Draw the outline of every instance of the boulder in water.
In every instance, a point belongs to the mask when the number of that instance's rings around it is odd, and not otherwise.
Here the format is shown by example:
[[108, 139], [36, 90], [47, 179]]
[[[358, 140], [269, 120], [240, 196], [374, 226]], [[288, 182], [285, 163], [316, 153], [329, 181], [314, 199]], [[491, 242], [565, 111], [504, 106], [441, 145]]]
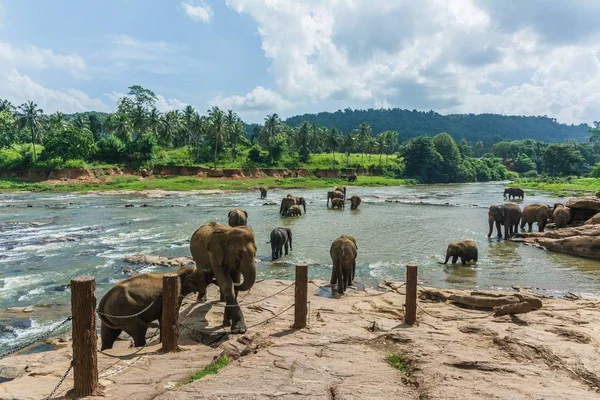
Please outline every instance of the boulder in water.
[[170, 267], [195, 266], [194, 260], [189, 257], [183, 257], [169, 258], [164, 256], [154, 255], [136, 255], [129, 257], [125, 258], [124, 262], [133, 263], [146, 264]]
[[584, 196], [582, 197], [576, 197], [568, 200], [566, 205], [571, 211], [573, 221], [586, 221], [588, 220], [600, 211], [600, 198], [593, 196]]
[[600, 225], [592, 224], [575, 227], [540, 233], [520, 233], [517, 238], [510, 239], [513, 241], [519, 242], [551, 251], [593, 259], [600, 260]]

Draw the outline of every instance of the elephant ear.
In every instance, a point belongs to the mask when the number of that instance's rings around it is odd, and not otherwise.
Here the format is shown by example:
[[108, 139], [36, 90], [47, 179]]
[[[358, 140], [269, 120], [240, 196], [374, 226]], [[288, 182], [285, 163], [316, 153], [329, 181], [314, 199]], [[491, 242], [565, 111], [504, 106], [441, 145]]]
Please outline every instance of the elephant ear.
[[229, 212], [228, 215], [229, 218], [232, 217], [233, 213], [234, 215], [235, 210], [233, 210]]
[[248, 213], [244, 210], [242, 210], [246, 217], [247, 219], [248, 217]]
[[224, 242], [225, 232], [222, 230], [215, 230], [212, 234], [210, 239], [207, 244], [207, 249], [212, 269], [218, 268], [223, 265], [224, 259]]
[[353, 242], [356, 248], [357, 250], [358, 248], [358, 246], [357, 246], [355, 238], [351, 236], [347, 236], [349, 240], [350, 239]]

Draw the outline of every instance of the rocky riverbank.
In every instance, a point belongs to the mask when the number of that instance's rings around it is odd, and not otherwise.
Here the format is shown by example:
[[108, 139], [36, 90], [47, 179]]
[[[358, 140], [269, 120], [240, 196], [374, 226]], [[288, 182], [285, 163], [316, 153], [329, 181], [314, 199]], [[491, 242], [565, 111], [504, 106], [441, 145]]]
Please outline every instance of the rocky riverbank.
[[[127, 337], [106, 353], [119, 358], [98, 354], [100, 378], [106, 397], [135, 400], [147, 399], [294, 398], [351, 399], [387, 398], [432, 399], [597, 398], [600, 387], [600, 332], [596, 328], [600, 323], [600, 301], [541, 298], [543, 308], [524, 314], [494, 318], [488, 310], [463, 309], [451, 302], [473, 296], [468, 291], [420, 290], [418, 324], [412, 327], [403, 325], [404, 290], [399, 283], [381, 284], [379, 289], [353, 290], [338, 298], [317, 295], [330, 293], [321, 280], [309, 284], [309, 328], [292, 330], [294, 293], [290, 281], [259, 281], [250, 292], [239, 295], [249, 329], [245, 335], [231, 335], [220, 327], [223, 305], [213, 302], [201, 304], [186, 298], [180, 313], [180, 344], [184, 351], [170, 354], [158, 354], [160, 346], [155, 339], [145, 348], [136, 353]], [[0, 387], [0, 399], [44, 399], [54, 388], [68, 367], [71, 359], [70, 339], [66, 336], [67, 347], [42, 353], [13, 355], [0, 361], [0, 375], [6, 380]], [[223, 354], [227, 354], [232, 361], [218, 373], [187, 384], [190, 375], [206, 366]], [[533, 295], [522, 290], [508, 293], [490, 292], [478, 293], [477, 298], [519, 294], [531, 299]], [[52, 398], [61, 398], [72, 385], [71, 373]], [[397, 370], [385, 360], [389, 355], [395, 355]], [[216, 288], [212, 286], [208, 299], [218, 299]]]

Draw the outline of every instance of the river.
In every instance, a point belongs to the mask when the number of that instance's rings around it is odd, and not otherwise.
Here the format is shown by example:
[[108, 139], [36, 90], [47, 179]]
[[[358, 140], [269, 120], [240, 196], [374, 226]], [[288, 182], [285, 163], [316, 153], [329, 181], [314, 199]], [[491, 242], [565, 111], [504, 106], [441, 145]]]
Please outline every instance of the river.
[[[18, 318], [0, 311], [0, 352], [42, 332], [69, 315], [70, 294], [67, 285], [71, 278], [80, 275], [95, 275], [99, 298], [116, 282], [126, 277], [123, 269], [138, 268], [140, 272], [166, 271], [160, 267], [133, 266], [122, 261], [125, 257], [137, 254], [154, 254], [172, 256], [189, 255], [189, 237], [201, 225], [212, 220], [226, 224], [228, 211], [236, 207], [245, 209], [249, 215], [248, 224], [254, 229], [258, 251], [258, 278], [293, 278], [295, 262], [309, 263], [309, 278], [327, 278], [331, 275], [330, 243], [341, 234], [355, 235], [358, 244], [357, 281], [369, 286], [385, 279], [404, 280], [406, 263], [419, 264], [419, 280], [426, 285], [445, 288], [492, 289], [509, 288], [514, 285], [530, 286], [549, 295], [561, 295], [566, 291], [596, 295], [600, 288], [600, 262], [551, 253], [518, 244], [487, 238], [487, 207], [504, 201], [501, 183], [478, 183], [474, 184], [428, 185], [377, 188], [349, 187], [347, 195], [360, 194], [363, 201], [358, 211], [326, 209], [326, 190], [271, 190], [268, 199], [278, 201], [289, 192], [307, 198], [307, 213], [299, 217], [282, 218], [278, 215], [279, 206], [264, 205], [257, 192], [197, 195], [176, 192], [162, 199], [134, 195], [0, 193], [0, 309], [33, 305], [46, 311], [33, 314], [34, 318]], [[442, 260], [448, 243], [473, 238], [479, 246], [479, 261], [476, 266], [443, 266], [436, 262]], [[292, 228], [294, 249], [290, 255], [274, 263], [270, 261], [269, 233], [277, 225]], [[552, 204], [559, 200], [547, 194], [528, 192], [522, 205], [537, 202]]]

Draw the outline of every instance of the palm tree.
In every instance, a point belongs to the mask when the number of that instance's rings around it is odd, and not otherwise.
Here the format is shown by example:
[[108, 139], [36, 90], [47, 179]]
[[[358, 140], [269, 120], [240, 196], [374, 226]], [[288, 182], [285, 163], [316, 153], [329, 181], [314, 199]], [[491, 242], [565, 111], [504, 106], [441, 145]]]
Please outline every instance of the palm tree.
[[62, 112], [57, 111], [49, 116], [48, 119], [48, 123], [51, 130], [61, 132], [68, 126], [65, 116]]
[[215, 106], [208, 112], [209, 116], [209, 123], [210, 129], [215, 138], [214, 166], [216, 168], [217, 164], [218, 152], [218, 144], [222, 141], [226, 126], [225, 123], [225, 116], [222, 110]]
[[328, 133], [327, 137], [326, 138], [326, 144], [327, 148], [331, 151], [332, 155], [332, 164], [335, 165], [335, 152], [339, 147], [342, 140], [341, 134], [340, 131], [334, 128], [331, 128]]
[[281, 129], [281, 122], [280, 118], [277, 113], [271, 115], [267, 115], [262, 133], [262, 139], [266, 147], [270, 147], [271, 143], [275, 140]]
[[111, 121], [113, 134], [117, 137], [124, 142], [129, 142], [131, 134], [131, 124], [129, 119], [127, 115], [123, 112], [120, 111], [112, 115], [114, 116]]
[[231, 144], [232, 148], [232, 155], [235, 160], [238, 154], [237, 151], [237, 145], [240, 140], [244, 137], [245, 129], [244, 124], [240, 121], [236, 121], [232, 127], [229, 132], [229, 140]]
[[160, 127], [161, 121], [161, 115], [162, 115], [154, 106], [150, 111], [148, 115], [148, 127], [153, 131], [156, 138], [158, 138], [158, 131]]
[[159, 133], [158, 140], [161, 145], [165, 147], [170, 147], [173, 143], [173, 141], [181, 130], [182, 125], [180, 115], [178, 110], [172, 110], [166, 112], [163, 116], [161, 120], [160, 128]]
[[88, 129], [90, 128], [90, 124], [88, 116], [84, 114], [77, 114], [72, 123], [74, 127], [81, 130], [82, 129]]
[[36, 161], [37, 159], [36, 147], [35, 146], [39, 133], [43, 126], [43, 110], [38, 108], [36, 104], [32, 100], [22, 104], [18, 108], [18, 124], [21, 129], [28, 128], [30, 132], [33, 149], [33, 160]]
[[355, 149], [356, 144], [356, 140], [355, 136], [351, 133], [348, 133], [346, 137], [344, 139], [343, 146], [345, 150], [347, 157], [346, 167], [348, 168], [349, 164], [349, 156], [351, 151]]
[[0, 100], [0, 112], [4, 112], [4, 111], [8, 112], [12, 114], [15, 110], [15, 106], [9, 101], [5, 99], [1, 99], [3, 100]]
[[369, 124], [364, 122], [360, 124], [357, 138], [359, 147], [360, 147], [362, 154], [362, 161], [364, 161], [364, 155], [369, 145], [369, 141], [371, 137], [371, 128]]
[[192, 129], [192, 121], [196, 112], [193, 106], [187, 105], [184, 109], [182, 113], [183, 123], [183, 129], [185, 130], [186, 136], [185, 141], [185, 145], [189, 145], [191, 143]]
[[397, 147], [399, 134], [395, 131], [386, 131], [388, 132], [384, 132], [384, 138], [386, 150], [386, 165], [388, 162], [388, 158], [389, 154], [395, 152]]
[[299, 152], [301, 161], [305, 163], [308, 162], [310, 153], [309, 149], [310, 131], [310, 127], [308, 122], [304, 121], [298, 129], [296, 138], [297, 142], [297, 146], [300, 150]]
[[136, 135], [135, 139], [139, 138], [147, 125], [147, 113], [145, 108], [141, 104], [137, 104], [130, 110], [130, 116], [131, 126], [133, 130]]
[[192, 135], [191, 139], [195, 142], [196, 148], [196, 162], [199, 162], [200, 154], [200, 150], [202, 138], [205, 133], [207, 129], [207, 117], [201, 116], [197, 113], [194, 113], [191, 123]]

